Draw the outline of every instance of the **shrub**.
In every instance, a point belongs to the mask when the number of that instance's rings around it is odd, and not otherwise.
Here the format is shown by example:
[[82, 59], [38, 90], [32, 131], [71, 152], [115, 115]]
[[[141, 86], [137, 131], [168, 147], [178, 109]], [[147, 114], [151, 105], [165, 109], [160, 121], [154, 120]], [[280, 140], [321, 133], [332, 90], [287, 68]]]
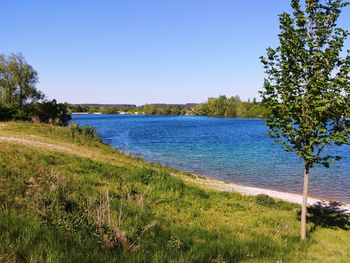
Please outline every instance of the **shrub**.
[[0, 121], [6, 121], [10, 120], [13, 114], [13, 110], [10, 108], [4, 105], [1, 105], [0, 103]]
[[81, 128], [81, 134], [87, 139], [98, 139], [98, 136], [96, 128], [93, 128], [88, 126], [84, 126], [82, 127]]
[[98, 134], [96, 128], [91, 127], [87, 126], [80, 127], [76, 122], [72, 122], [70, 126], [69, 126], [72, 138], [75, 139], [79, 138], [86, 142], [87, 141], [97, 141], [101, 142], [101, 139], [100, 139]]
[[45, 101], [41, 103], [34, 104], [34, 108], [31, 114], [39, 118], [40, 122], [47, 123], [64, 126], [67, 126], [71, 118], [70, 114], [68, 114], [68, 112], [67, 105], [61, 103], [57, 103], [55, 99], [51, 101]]
[[276, 201], [272, 198], [269, 196], [265, 194], [260, 194], [255, 197], [255, 202], [260, 205], [268, 207], [275, 207], [276, 205]]

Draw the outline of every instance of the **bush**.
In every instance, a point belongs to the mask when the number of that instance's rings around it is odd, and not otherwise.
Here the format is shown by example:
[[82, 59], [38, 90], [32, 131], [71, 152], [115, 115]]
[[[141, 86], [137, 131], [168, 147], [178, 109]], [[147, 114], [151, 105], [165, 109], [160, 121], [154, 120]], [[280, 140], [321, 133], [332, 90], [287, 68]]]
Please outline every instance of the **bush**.
[[68, 113], [67, 104], [57, 103], [55, 99], [51, 101], [46, 101], [27, 104], [23, 105], [20, 107], [10, 107], [0, 104], [0, 121], [18, 120], [23, 121], [31, 121], [51, 124], [63, 126], [67, 126], [72, 117]]
[[31, 120], [32, 116], [33, 109], [33, 105], [29, 104], [25, 105], [21, 106], [23, 107], [15, 108], [15, 109], [12, 114], [11, 119], [16, 120], [24, 121], [28, 121]]
[[80, 127], [76, 122], [72, 122], [70, 126], [69, 125], [72, 138], [75, 139], [79, 137], [81, 138], [82, 137], [84, 141], [91, 141], [89, 140], [101, 141], [97, 132], [96, 128], [91, 127], [87, 126]]
[[87, 126], [83, 126], [81, 129], [81, 133], [85, 138], [90, 139], [98, 139], [98, 136], [96, 128], [94, 128]]
[[61, 103], [57, 103], [55, 99], [51, 101], [45, 101], [41, 103], [37, 103], [34, 107], [34, 110], [32, 111], [32, 115], [36, 117], [40, 120], [40, 122], [53, 124], [63, 126], [67, 126], [71, 118], [70, 114], [68, 114], [68, 110], [67, 105]]
[[13, 110], [10, 108], [4, 105], [1, 105], [0, 103], [0, 121], [7, 121], [11, 119], [13, 114]]
[[267, 207], [275, 207], [276, 205], [276, 201], [272, 198], [269, 196], [265, 194], [260, 194], [255, 197], [255, 202], [260, 205]]

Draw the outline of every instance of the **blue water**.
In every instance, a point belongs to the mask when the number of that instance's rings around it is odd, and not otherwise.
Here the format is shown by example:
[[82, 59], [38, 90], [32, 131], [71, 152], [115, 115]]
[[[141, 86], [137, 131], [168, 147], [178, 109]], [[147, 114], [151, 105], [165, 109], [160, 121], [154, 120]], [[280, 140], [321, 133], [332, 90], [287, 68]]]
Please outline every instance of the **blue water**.
[[[214, 178], [239, 184], [298, 193], [302, 193], [303, 171], [303, 163], [294, 153], [286, 153], [281, 145], [276, 145], [267, 134], [267, 128], [262, 119], [240, 119], [185, 116], [154, 116], [132, 115], [73, 115], [73, 120], [82, 125], [89, 125], [97, 128], [99, 134], [104, 141], [114, 147], [126, 152], [131, 152], [133, 156], [138, 156], [153, 162], [157, 162], [187, 171], [210, 176]], [[312, 170], [310, 180], [310, 192], [311, 196], [350, 202], [350, 146], [341, 146], [331, 148], [330, 152], [342, 155], [343, 159], [335, 164], [329, 169], [317, 167]]]

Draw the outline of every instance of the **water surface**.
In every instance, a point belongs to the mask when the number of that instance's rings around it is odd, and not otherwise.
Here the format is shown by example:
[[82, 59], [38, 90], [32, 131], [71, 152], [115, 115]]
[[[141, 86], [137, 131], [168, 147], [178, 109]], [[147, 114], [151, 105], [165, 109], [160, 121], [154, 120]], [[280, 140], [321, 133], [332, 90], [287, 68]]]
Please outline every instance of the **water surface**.
[[[303, 171], [303, 163], [294, 153], [286, 153], [280, 145], [276, 145], [267, 134], [267, 128], [262, 119], [241, 119], [188, 116], [154, 116], [132, 115], [73, 115], [73, 120], [82, 125], [89, 125], [97, 128], [99, 134], [104, 141], [114, 147], [126, 152], [131, 152], [133, 156], [138, 156], [153, 162], [157, 162], [187, 171], [210, 176], [214, 178], [239, 184], [271, 189], [298, 193], [302, 193]], [[311, 196], [350, 202], [350, 146], [345, 146], [331, 148], [329, 151], [343, 156], [343, 159], [335, 164], [329, 169], [318, 167], [312, 170], [310, 181], [310, 192]]]

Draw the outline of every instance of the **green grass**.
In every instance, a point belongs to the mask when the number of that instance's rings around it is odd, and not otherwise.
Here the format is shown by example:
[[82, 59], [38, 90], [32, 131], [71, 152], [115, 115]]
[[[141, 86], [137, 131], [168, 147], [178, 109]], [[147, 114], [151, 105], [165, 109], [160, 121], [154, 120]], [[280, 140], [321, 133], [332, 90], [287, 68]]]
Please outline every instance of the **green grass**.
[[[269, 198], [265, 196], [247, 197], [239, 194], [206, 190], [182, 180], [187, 175], [168, 168], [150, 164], [138, 159], [134, 159], [115, 150], [93, 138], [85, 138], [83, 134], [77, 134], [73, 139], [69, 128], [65, 128], [24, 123], [10, 123], [0, 129], [0, 136], [22, 136], [35, 135], [48, 141], [75, 147], [82, 153], [95, 152], [91, 158], [38, 148], [28, 145], [0, 142], [0, 262], [321, 262], [349, 262], [350, 254], [350, 235], [346, 227], [317, 220], [309, 223], [310, 236], [308, 241], [303, 243], [299, 242], [299, 222], [298, 218], [299, 206]], [[175, 171], [179, 176], [172, 176]]]

